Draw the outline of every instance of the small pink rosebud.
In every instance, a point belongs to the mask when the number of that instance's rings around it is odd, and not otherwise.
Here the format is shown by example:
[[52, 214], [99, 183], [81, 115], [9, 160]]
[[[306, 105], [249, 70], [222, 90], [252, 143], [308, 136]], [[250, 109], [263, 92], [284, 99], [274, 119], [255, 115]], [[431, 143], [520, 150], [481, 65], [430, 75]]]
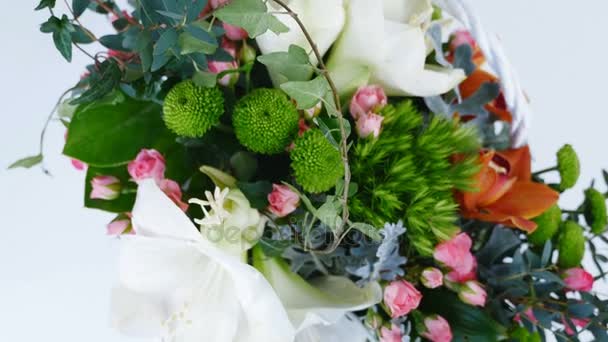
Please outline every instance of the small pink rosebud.
[[294, 212], [299, 205], [300, 199], [298, 195], [287, 186], [277, 184], [273, 184], [273, 190], [268, 196], [269, 205], [268, 210], [278, 217], [284, 217]]
[[564, 281], [567, 288], [574, 291], [578, 291], [587, 292], [591, 291], [593, 286], [594, 280], [593, 276], [582, 268], [572, 268], [564, 271]]
[[229, 3], [231, 1], [229, 0], [209, 0], [209, 3], [213, 9], [215, 9], [221, 6], [223, 6]]
[[[525, 312], [524, 310], [524, 314], [529, 321], [535, 324], [539, 322], [538, 321], [535, 316], [532, 308], [527, 308]], [[518, 313], [514, 316], [513, 320], [518, 323], [521, 323], [522, 320], [521, 315], [522, 314]]]
[[323, 103], [319, 102], [314, 107], [304, 110], [304, 115], [305, 113], [306, 118], [311, 119], [319, 115], [322, 109], [322, 104]]
[[310, 129], [310, 127], [309, 127], [304, 119], [300, 119], [298, 125], [299, 128], [298, 135], [299, 136], [301, 137], [304, 133]]
[[472, 245], [472, 241], [466, 233], [461, 233], [452, 239], [441, 243], [436, 247], [433, 255], [436, 261], [449, 268], [451, 271], [446, 278], [452, 282], [462, 283], [467, 281], [476, 279], [477, 261], [470, 251]]
[[[589, 323], [591, 319], [586, 319], [570, 318], [570, 321], [577, 327], [582, 328], [586, 327]], [[570, 326], [562, 316], [562, 322], [564, 325], [566, 334], [570, 336], [574, 335], [576, 332], [572, 330]]]
[[187, 212], [189, 205], [182, 201], [182, 193], [180, 185], [176, 182], [172, 180], [168, 179], [162, 179], [159, 185], [159, 188], [179, 207], [182, 211]]
[[233, 41], [226, 38], [223, 38], [220, 47], [224, 50], [230, 55], [234, 58], [236, 58], [237, 52], [237, 44]]
[[379, 86], [369, 85], [371, 86], [363, 86], [358, 89], [351, 101], [350, 108], [350, 112], [353, 118], [356, 120], [361, 116], [382, 108], [387, 104], [387, 97], [383, 89]]
[[394, 324], [393, 323], [390, 330], [386, 327], [382, 327], [381, 332], [380, 342], [401, 342], [403, 337], [402, 335], [401, 328], [398, 326]]
[[478, 306], [482, 307], [485, 306], [487, 294], [484, 288], [476, 281], [468, 281], [460, 287], [458, 295], [461, 300], [466, 303], [474, 306]]
[[128, 171], [133, 180], [137, 182], [142, 180], [151, 178], [155, 180], [157, 184], [164, 178], [164, 175], [166, 166], [164, 157], [157, 151], [153, 149], [142, 149], [134, 160], [128, 164]]
[[439, 269], [432, 267], [424, 269], [421, 275], [421, 281], [424, 286], [431, 289], [437, 288], [443, 285], [443, 273]]
[[[238, 63], [235, 61], [228, 62], [216, 61], [208, 61], [208, 67], [209, 71], [214, 74], [219, 74], [225, 71], [230, 70], [238, 69]], [[220, 85], [228, 87], [236, 83], [239, 77], [239, 73], [235, 72], [224, 75], [221, 79], [217, 80]]]
[[384, 118], [383, 116], [370, 112], [371, 113], [361, 115], [357, 118], [356, 127], [358, 135], [362, 138], [366, 138], [372, 134], [375, 139], [379, 136], [382, 125]]
[[243, 40], [248, 38], [248, 33], [243, 28], [225, 23], [221, 23], [225, 31], [225, 36], [229, 39], [233, 41], [238, 41]]
[[475, 40], [469, 31], [465, 30], [459, 30], [455, 32], [454, 31], [453, 37], [450, 42], [450, 47], [453, 51], [454, 50], [460, 46], [465, 44], [471, 46], [471, 48], [473, 48], [477, 45]]
[[71, 159], [71, 163], [74, 168], [79, 171], [83, 171], [87, 169], [87, 164], [79, 160], [75, 159]]
[[134, 234], [135, 233], [133, 229], [132, 224], [130, 217], [130, 213], [125, 215], [121, 215], [116, 219], [107, 225], [107, 235], [116, 236], [126, 233]]
[[420, 334], [425, 338], [433, 342], [448, 342], [452, 341], [453, 337], [450, 325], [443, 317], [438, 315], [430, 316], [424, 319], [424, 324], [426, 331]]
[[392, 319], [404, 316], [408, 314], [419, 306], [422, 296], [420, 292], [409, 282], [405, 280], [392, 281], [385, 289], [384, 294], [384, 302], [390, 310]]
[[90, 199], [110, 200], [114, 200], [120, 196], [120, 192], [122, 187], [119, 179], [113, 176], [96, 176], [90, 181], [92, 188], [90, 195]]

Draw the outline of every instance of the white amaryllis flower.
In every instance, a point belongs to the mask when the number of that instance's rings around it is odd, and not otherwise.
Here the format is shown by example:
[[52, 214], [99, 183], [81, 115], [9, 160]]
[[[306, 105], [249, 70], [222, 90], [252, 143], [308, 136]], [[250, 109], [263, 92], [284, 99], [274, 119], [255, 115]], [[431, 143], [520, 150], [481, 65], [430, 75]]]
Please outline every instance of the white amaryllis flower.
[[329, 58], [328, 67], [337, 86], [342, 94], [353, 93], [359, 86], [369, 83], [377, 84], [383, 87], [388, 95], [401, 96], [431, 96], [444, 93], [452, 89], [465, 78], [464, 70], [425, 65], [428, 49], [425, 34], [431, 19], [433, 9], [429, 0], [348, 0], [346, 25]]
[[[344, 0], [284, 0], [285, 3], [296, 13], [307, 29], [321, 54], [324, 55], [335, 41], [343, 28], [345, 20]], [[286, 14], [276, 14], [276, 18], [278, 19], [289, 28], [288, 32], [279, 34], [269, 31], [257, 38], [257, 42], [260, 49], [263, 54], [282, 51], [288, 51], [289, 46], [293, 44], [301, 47], [310, 53], [311, 61], [315, 66], [318, 62], [312, 53], [312, 49], [301, 29], [290, 15]], [[279, 5], [272, 1], [267, 2], [269, 11], [275, 11], [279, 12], [284, 11]]]
[[113, 292], [112, 307], [112, 323], [119, 330], [129, 335], [143, 337], [161, 337], [163, 341], [188, 342], [210, 341], [219, 342], [281, 342], [344, 341], [340, 334], [361, 329], [360, 323], [346, 320], [346, 313], [352, 310], [363, 309], [380, 301], [382, 292], [376, 283], [359, 290], [347, 279], [335, 277], [320, 280], [318, 284], [310, 285], [284, 268], [275, 272], [270, 264], [264, 268], [273, 286], [255, 269], [230, 252], [227, 252], [203, 237], [186, 215], [150, 180], [140, 182], [132, 220], [138, 235], [121, 237], [120, 286]]

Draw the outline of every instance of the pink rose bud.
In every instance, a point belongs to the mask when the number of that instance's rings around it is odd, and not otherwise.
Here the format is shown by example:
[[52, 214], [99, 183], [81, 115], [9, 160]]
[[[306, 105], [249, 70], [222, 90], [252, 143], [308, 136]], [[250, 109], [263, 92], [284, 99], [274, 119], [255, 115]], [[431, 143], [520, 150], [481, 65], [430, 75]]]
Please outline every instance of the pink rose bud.
[[379, 86], [372, 86], [364, 86], [359, 88], [351, 100], [350, 108], [350, 112], [353, 118], [356, 120], [361, 116], [382, 108], [387, 104], [387, 97], [383, 89]]
[[126, 233], [134, 234], [134, 231], [132, 225], [131, 219], [129, 218], [130, 214], [122, 215], [107, 225], [107, 235], [116, 236]]
[[372, 134], [375, 139], [379, 136], [383, 121], [384, 117], [374, 113], [370, 112], [371, 113], [361, 115], [357, 118], [356, 127], [358, 135], [362, 138], [366, 138]]
[[391, 317], [394, 318], [405, 316], [418, 307], [422, 298], [421, 294], [412, 284], [405, 280], [398, 280], [391, 283], [385, 288], [384, 295], [384, 302], [391, 311]]
[[269, 205], [268, 210], [278, 217], [284, 217], [294, 212], [299, 205], [300, 200], [299, 196], [288, 187], [288, 186], [276, 184], [273, 184], [273, 190], [268, 196]]
[[476, 42], [469, 31], [465, 30], [460, 30], [455, 32], [451, 41], [450, 42], [450, 46], [452, 50], [454, 50], [458, 47], [465, 44], [471, 46], [473, 49], [476, 45]]
[[164, 178], [164, 175], [166, 166], [164, 157], [157, 151], [153, 149], [142, 149], [134, 160], [128, 164], [128, 171], [133, 180], [137, 182], [142, 180], [151, 178], [155, 180], [157, 184]]
[[564, 281], [567, 288], [574, 291], [578, 291], [587, 292], [591, 291], [593, 286], [594, 280], [593, 276], [582, 268], [574, 268], [564, 271]]
[[90, 180], [92, 188], [90, 195], [90, 199], [110, 200], [114, 200], [120, 196], [120, 192], [122, 187], [119, 179], [113, 176], [97, 176]]
[[74, 168], [79, 171], [83, 171], [87, 169], [87, 164], [83, 162], [76, 159], [71, 159], [71, 163]]
[[300, 119], [298, 125], [299, 130], [297, 135], [301, 137], [306, 131], [310, 129], [311, 128], [307, 125], [306, 120], [302, 119]]
[[398, 326], [394, 324], [392, 324], [391, 330], [386, 327], [382, 327], [381, 332], [380, 342], [402, 342], [402, 335], [401, 328]]
[[461, 300], [466, 303], [474, 306], [478, 306], [482, 307], [485, 306], [487, 294], [484, 288], [476, 281], [467, 281], [464, 285], [460, 287], [458, 295]]
[[182, 211], [187, 212], [189, 205], [182, 201], [182, 193], [180, 185], [176, 182], [172, 180], [168, 179], [164, 179], [159, 183], [159, 188], [179, 207]]
[[231, 1], [229, 0], [210, 0], [209, 2], [212, 8], [215, 9], [221, 6], [223, 6], [229, 3]]
[[[214, 74], [219, 74], [225, 71], [230, 70], [238, 69], [238, 63], [235, 61], [230, 62], [212, 61], [208, 61], [208, 67], [209, 71]], [[235, 72], [233, 73], [229, 73], [225, 75], [220, 79], [218, 81], [219, 84], [227, 87], [233, 85], [237, 82], [239, 77], [239, 73]]]
[[221, 48], [224, 50], [234, 58], [236, 58], [237, 52], [237, 45], [234, 41], [224, 38], [222, 39]]
[[465, 233], [461, 233], [452, 239], [441, 243], [436, 247], [433, 255], [436, 261], [451, 269], [452, 272], [448, 274], [447, 279], [452, 282], [462, 283], [476, 278], [477, 261], [470, 251], [472, 244], [470, 237]]
[[306, 117], [306, 118], [311, 119], [319, 115], [322, 109], [322, 104], [320, 101], [319, 103], [313, 107], [305, 110], [304, 109], [304, 113]]
[[229, 39], [234, 41], [238, 41], [243, 40], [248, 38], [248, 33], [243, 28], [225, 23], [222, 23], [223, 27], [225, 31], [225, 36]]
[[436, 268], [431, 267], [425, 269], [422, 273], [421, 277], [421, 281], [424, 286], [431, 289], [437, 288], [443, 285], [443, 274], [440, 270]]
[[[586, 327], [589, 323], [591, 319], [586, 319], [570, 318], [570, 321], [577, 327], [582, 328]], [[565, 327], [565, 332], [570, 336], [574, 335], [576, 332], [572, 330], [570, 326], [562, 316], [562, 321]]]
[[[532, 308], [527, 308], [524, 314], [526, 317], [530, 322], [535, 324], [539, 322], [538, 321], [535, 316]], [[514, 316], [513, 320], [518, 323], [521, 323], [522, 320], [521, 315], [522, 314], [518, 313]]]
[[429, 316], [424, 319], [424, 324], [426, 331], [420, 334], [425, 338], [433, 342], [448, 342], [452, 341], [453, 337], [450, 325], [442, 316], [436, 315], [434, 316]]

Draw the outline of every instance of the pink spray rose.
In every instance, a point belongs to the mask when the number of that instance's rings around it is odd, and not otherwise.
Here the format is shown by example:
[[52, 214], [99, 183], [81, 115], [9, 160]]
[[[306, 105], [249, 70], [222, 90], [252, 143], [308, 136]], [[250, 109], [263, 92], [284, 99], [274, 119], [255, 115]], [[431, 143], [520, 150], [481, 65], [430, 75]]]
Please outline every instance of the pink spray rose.
[[454, 50], [460, 46], [465, 44], [471, 46], [473, 49], [476, 45], [476, 41], [475, 40], [469, 31], [465, 30], [460, 30], [455, 32], [453, 37], [451, 41], [450, 42], [450, 47]]
[[460, 287], [458, 294], [459, 298], [464, 302], [470, 305], [484, 307], [486, 302], [487, 294], [484, 288], [476, 281], [468, 281]]
[[429, 316], [424, 319], [424, 323], [426, 331], [420, 335], [433, 342], [448, 342], [452, 341], [453, 337], [450, 325], [442, 316], [437, 315], [433, 316]]
[[164, 157], [157, 151], [153, 149], [142, 149], [134, 160], [128, 164], [128, 171], [132, 178], [136, 182], [146, 179], [153, 178], [158, 183], [163, 180], [166, 166]]
[[159, 188], [184, 212], [188, 210], [189, 204], [182, 202], [182, 193], [180, 185], [176, 182], [172, 180], [168, 179], [164, 179], [159, 183]]
[[386, 327], [382, 327], [381, 331], [381, 335], [380, 342], [401, 342], [402, 340], [402, 335], [400, 327], [394, 324], [393, 324], [390, 330]]
[[229, 0], [210, 0], [209, 2], [212, 8], [215, 9], [221, 6], [225, 5], [231, 1]]
[[470, 237], [465, 233], [459, 234], [451, 240], [441, 243], [435, 248], [434, 255], [435, 260], [450, 268], [452, 272], [448, 274], [447, 279], [452, 282], [462, 283], [476, 278], [477, 261], [470, 251], [472, 244]]
[[421, 294], [412, 284], [405, 280], [392, 281], [385, 289], [384, 294], [384, 302], [390, 310], [392, 318], [396, 318], [404, 316], [408, 314], [419, 306], [422, 296]]
[[358, 135], [362, 138], [366, 138], [372, 134], [375, 139], [379, 136], [382, 125], [384, 118], [383, 116], [371, 112], [367, 114], [360, 114], [356, 122], [356, 128]]
[[[524, 314], [529, 321], [535, 324], [539, 322], [538, 321], [535, 316], [532, 308], [527, 308]], [[521, 315], [522, 314], [518, 313], [514, 316], [513, 320], [518, 323], [521, 323], [522, 320]]]
[[284, 185], [273, 184], [273, 190], [268, 196], [269, 205], [268, 210], [274, 214], [279, 217], [284, 217], [290, 214], [295, 211], [298, 206], [300, 201], [299, 196], [288, 187]]
[[421, 275], [421, 281], [424, 286], [431, 289], [437, 288], [443, 285], [443, 273], [439, 269], [432, 267], [424, 269]]
[[[219, 74], [224, 71], [238, 69], [238, 63], [235, 61], [228, 62], [218, 61], [209, 61], [208, 64], [209, 71], [214, 74]], [[239, 73], [230, 73], [225, 75], [220, 79], [218, 81], [219, 84], [223, 86], [229, 86], [234, 84], [238, 81]]]
[[92, 188], [90, 195], [90, 199], [110, 200], [114, 200], [120, 196], [120, 192], [122, 187], [119, 179], [113, 176], [96, 176], [90, 181]]
[[564, 281], [568, 289], [575, 291], [579, 291], [586, 292], [591, 291], [593, 286], [594, 280], [593, 276], [582, 268], [573, 268], [565, 271], [564, 274], [565, 278]]
[[[590, 319], [586, 319], [570, 318], [570, 321], [577, 327], [578, 327], [582, 328], [587, 326], [587, 325], [590, 321]], [[565, 328], [565, 332], [570, 336], [574, 335], [576, 333], [570, 326], [562, 316], [562, 323], [564, 324]]]
[[248, 33], [243, 28], [225, 23], [222, 23], [223, 27], [225, 31], [225, 36], [229, 39], [234, 41], [238, 41], [243, 40], [248, 38]]
[[359, 88], [353, 97], [350, 104], [350, 113], [356, 121], [360, 116], [381, 108], [387, 104], [387, 97], [383, 89], [379, 86], [369, 85], [371, 86], [364, 86]]
[[125, 217], [120, 217], [116, 219], [107, 225], [107, 235], [116, 236], [129, 232], [129, 233], [133, 234], [136, 232], [133, 230], [132, 223], [130, 217], [130, 213], [125, 215]]

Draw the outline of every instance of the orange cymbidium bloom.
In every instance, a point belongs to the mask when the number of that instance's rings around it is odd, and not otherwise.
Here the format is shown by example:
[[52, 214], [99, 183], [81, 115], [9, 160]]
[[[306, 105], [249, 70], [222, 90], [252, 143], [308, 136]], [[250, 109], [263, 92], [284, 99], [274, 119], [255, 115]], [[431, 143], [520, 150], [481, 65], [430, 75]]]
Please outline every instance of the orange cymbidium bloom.
[[475, 182], [478, 192], [459, 192], [456, 196], [460, 203], [462, 215], [468, 218], [497, 223], [521, 229], [529, 233], [533, 232], [537, 226], [531, 219], [538, 216], [555, 204], [559, 197], [558, 193], [545, 184], [536, 183], [531, 180], [531, 159], [528, 146], [522, 148], [498, 152], [494, 151], [481, 151], [480, 160], [483, 169], [476, 175]]
[[[498, 78], [491, 74], [479, 68], [478, 68], [459, 85], [459, 89], [462, 96], [465, 99], [471, 96], [477, 92], [484, 83], [499, 83]], [[495, 115], [502, 121], [510, 123], [512, 122], [512, 118], [511, 114], [506, 107], [506, 105], [502, 91], [497, 98], [485, 106], [486, 110], [487, 110]], [[461, 114], [465, 115], [468, 113], [463, 113]]]

